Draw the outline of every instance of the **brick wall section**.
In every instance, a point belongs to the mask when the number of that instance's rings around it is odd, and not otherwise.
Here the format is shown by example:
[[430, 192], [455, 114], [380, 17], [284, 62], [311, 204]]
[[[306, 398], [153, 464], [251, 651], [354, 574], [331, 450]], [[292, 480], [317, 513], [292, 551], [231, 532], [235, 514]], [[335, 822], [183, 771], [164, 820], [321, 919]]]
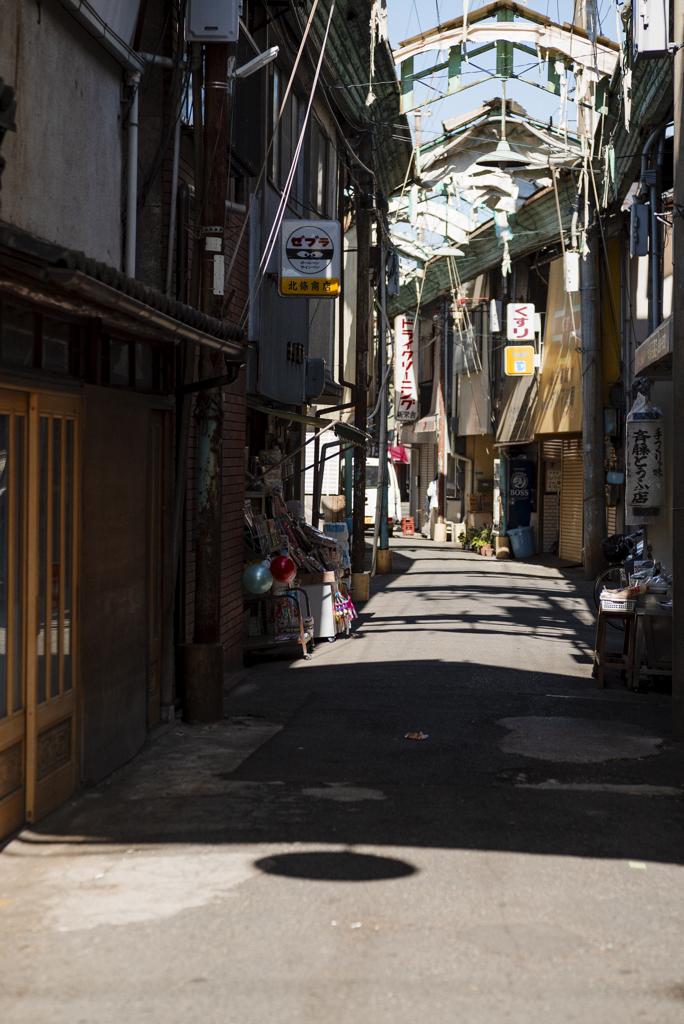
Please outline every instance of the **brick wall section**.
[[[232, 672], [242, 666], [241, 638], [242, 634], [243, 593], [241, 580], [243, 569], [244, 451], [245, 443], [245, 374], [242, 370], [235, 384], [224, 389], [222, 511], [221, 604], [220, 641], [224, 646], [226, 672]], [[192, 642], [194, 631], [196, 508], [197, 470], [197, 423], [192, 416], [188, 454], [188, 481], [186, 503], [185, 560], [185, 636], [178, 637], [181, 641]], [[247, 301], [249, 266], [249, 230], [244, 233], [226, 291], [226, 304], [223, 310], [224, 319], [237, 324]], [[184, 126], [181, 133], [179, 181], [192, 185], [194, 180], [192, 130]], [[228, 268], [245, 217], [230, 212], [227, 216], [224, 251]], [[172, 150], [170, 146], [163, 167], [164, 235], [167, 240], [171, 194]], [[195, 223], [194, 195], [190, 195], [190, 231]], [[231, 178], [228, 197], [236, 202], [235, 180]], [[189, 239], [189, 272], [192, 266], [192, 238]], [[176, 294], [175, 256], [172, 295]], [[176, 221], [175, 244], [179, 241]]]
[[241, 647], [243, 612], [243, 596], [242, 579], [244, 559], [243, 548], [245, 413], [245, 375], [243, 370], [235, 384], [224, 390], [223, 453], [223, 520], [221, 594], [221, 641], [224, 646], [226, 672], [234, 671], [242, 665], [242, 651]]
[[[223, 512], [220, 640], [224, 646], [226, 672], [233, 672], [243, 665], [241, 645], [243, 601], [242, 578], [244, 560], [243, 545], [245, 414], [245, 373], [241, 371], [237, 381], [224, 390], [222, 506]], [[185, 624], [187, 641], [192, 642], [194, 628], [195, 568], [195, 532], [197, 469], [197, 438], [196, 423], [193, 416], [188, 453], [188, 485], [186, 503], [186, 606]], [[245, 233], [227, 291], [227, 297], [235, 287], [235, 293], [227, 319], [235, 323], [247, 299], [248, 263], [248, 232]], [[231, 240], [236, 238], [243, 219], [232, 216], [226, 234], [226, 256], [229, 263], [231, 251]], [[231, 224], [238, 222], [237, 231]]]

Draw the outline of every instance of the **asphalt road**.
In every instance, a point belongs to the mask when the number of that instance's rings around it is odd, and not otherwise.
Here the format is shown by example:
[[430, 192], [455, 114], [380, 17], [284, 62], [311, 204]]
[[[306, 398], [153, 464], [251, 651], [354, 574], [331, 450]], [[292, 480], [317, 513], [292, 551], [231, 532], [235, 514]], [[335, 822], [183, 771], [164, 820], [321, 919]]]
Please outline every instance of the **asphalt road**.
[[[318, 646], [313, 659], [254, 665], [226, 696], [226, 721], [207, 729], [176, 724], [122, 771], [13, 840], [0, 856], [1, 1021], [6, 1024], [411, 1024], [500, 1024], [667, 1024], [684, 1020], [683, 748], [669, 740], [669, 698], [659, 694], [628, 694], [615, 673], [601, 692], [590, 677], [594, 622], [590, 587], [571, 574], [537, 565], [492, 560], [401, 537], [394, 542], [396, 575], [375, 580], [351, 638]], [[423, 740], [405, 740], [406, 732], [423, 732]]]

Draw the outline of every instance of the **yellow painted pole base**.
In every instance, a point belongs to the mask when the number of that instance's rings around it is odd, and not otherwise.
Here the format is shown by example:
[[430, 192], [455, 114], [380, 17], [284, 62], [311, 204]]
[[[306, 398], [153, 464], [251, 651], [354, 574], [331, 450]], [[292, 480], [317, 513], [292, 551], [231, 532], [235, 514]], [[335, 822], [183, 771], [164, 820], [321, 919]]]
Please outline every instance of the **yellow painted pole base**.
[[352, 573], [351, 581], [351, 585], [353, 593], [353, 600], [355, 604], [362, 601], [367, 601], [369, 598], [369, 591], [370, 573]]
[[378, 548], [377, 552], [376, 569], [377, 574], [391, 574], [393, 570], [393, 553], [391, 549], [383, 550]]

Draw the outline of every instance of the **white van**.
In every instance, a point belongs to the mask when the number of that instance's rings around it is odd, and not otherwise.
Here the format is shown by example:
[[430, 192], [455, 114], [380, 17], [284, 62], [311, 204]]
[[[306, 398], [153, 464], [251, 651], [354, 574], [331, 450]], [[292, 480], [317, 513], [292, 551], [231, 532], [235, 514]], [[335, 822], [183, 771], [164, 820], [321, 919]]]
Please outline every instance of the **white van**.
[[[378, 476], [379, 472], [379, 459], [370, 457], [366, 459], [365, 527], [374, 527], [376, 514]], [[388, 526], [390, 535], [393, 531], [394, 527], [399, 528], [401, 524], [402, 513], [401, 506], [401, 494], [395, 469], [393, 463], [388, 458]]]

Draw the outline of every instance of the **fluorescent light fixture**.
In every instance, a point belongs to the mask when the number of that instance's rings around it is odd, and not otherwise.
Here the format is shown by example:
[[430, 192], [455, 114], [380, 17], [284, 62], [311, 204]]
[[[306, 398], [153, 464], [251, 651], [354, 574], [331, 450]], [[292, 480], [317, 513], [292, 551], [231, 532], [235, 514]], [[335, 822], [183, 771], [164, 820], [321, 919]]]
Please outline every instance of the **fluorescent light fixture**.
[[275, 60], [279, 53], [279, 47], [275, 46], [260, 54], [234, 72], [234, 78], [246, 78]]
[[499, 142], [494, 152], [480, 156], [475, 162], [480, 167], [492, 168], [506, 171], [510, 169], [529, 165], [530, 161], [529, 156], [524, 156], [513, 150], [505, 139]]
[[466, 254], [460, 249], [444, 244], [428, 252], [430, 258], [437, 256], [463, 256]]

